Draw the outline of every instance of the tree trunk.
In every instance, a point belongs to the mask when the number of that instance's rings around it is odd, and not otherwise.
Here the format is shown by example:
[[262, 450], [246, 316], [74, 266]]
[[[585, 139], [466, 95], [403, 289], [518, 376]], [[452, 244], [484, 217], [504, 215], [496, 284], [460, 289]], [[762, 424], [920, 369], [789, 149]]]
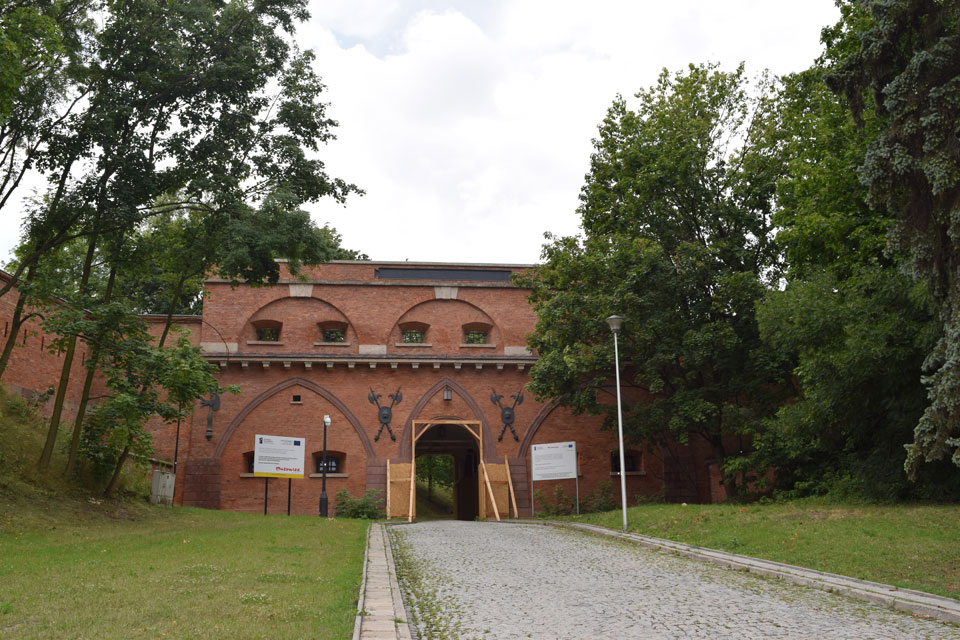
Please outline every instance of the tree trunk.
[[[64, 469], [64, 476], [68, 478], [73, 471], [76, 462], [82, 428], [93, 380], [95, 376], [96, 365], [99, 359], [100, 348], [99, 344], [100, 340], [96, 340], [87, 363], [87, 370], [76, 417], [75, 418], [67, 464]], [[117, 268], [115, 262], [111, 268], [102, 303], [108, 303], [111, 299]], [[102, 333], [97, 338], [102, 338]]]
[[[14, 312], [6, 342], [0, 359], [0, 378], [1, 380], [10, 359], [18, 337], [20, 329], [24, 321], [23, 312], [28, 295], [25, 290], [21, 290], [15, 307]], [[24, 280], [28, 283], [32, 281], [34, 276], [34, 269], [31, 265]]]
[[109, 498], [114, 490], [120, 474], [130, 451], [131, 446], [129, 443], [122, 451], [110, 480], [107, 485], [104, 491], [104, 497]]
[[428, 501], [432, 502], [433, 494], [432, 496], [433, 476], [433, 466], [434, 457], [429, 458], [430, 462], [428, 466]]
[[[73, 336], [68, 342], [65, 354], [52, 414], [50, 420], [45, 444], [37, 467], [42, 474], [48, 470], [56, 440], [61, 416], [76, 347], [77, 337]], [[93, 235], [90, 239], [81, 277], [79, 290], [82, 294], [86, 289], [89, 278], [95, 252], [97, 236]]]
[[163, 330], [158, 343], [158, 348], [163, 348], [171, 326], [176, 305], [181, 295], [184, 284], [187, 276], [182, 274], [175, 288], [174, 294], [169, 307]]
[[721, 474], [723, 479], [724, 488], [727, 496], [727, 500], [732, 500], [739, 496], [740, 492], [737, 475], [732, 473], [727, 473], [724, 469], [724, 465], [726, 457], [726, 452], [722, 440], [722, 436], [713, 436], [708, 439], [712, 447]]

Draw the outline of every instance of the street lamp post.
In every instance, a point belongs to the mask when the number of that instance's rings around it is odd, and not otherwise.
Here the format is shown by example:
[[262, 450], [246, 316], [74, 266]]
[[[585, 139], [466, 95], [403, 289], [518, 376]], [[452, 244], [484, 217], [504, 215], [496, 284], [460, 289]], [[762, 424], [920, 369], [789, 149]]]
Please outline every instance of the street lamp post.
[[628, 527], [627, 518], [627, 502], [625, 478], [625, 457], [622, 421], [621, 396], [620, 386], [618, 346], [617, 336], [623, 324], [623, 318], [615, 315], [605, 318], [613, 334], [615, 351], [615, 366], [617, 397], [618, 434], [619, 442], [619, 471], [621, 490], [622, 514], [622, 528], [625, 533]]
[[321, 472], [322, 480], [321, 493], [319, 501], [319, 513], [320, 517], [328, 517], [328, 498], [326, 492], [327, 453], [326, 451], [327, 433], [327, 429], [331, 423], [330, 415], [323, 415], [323, 438], [322, 467]]

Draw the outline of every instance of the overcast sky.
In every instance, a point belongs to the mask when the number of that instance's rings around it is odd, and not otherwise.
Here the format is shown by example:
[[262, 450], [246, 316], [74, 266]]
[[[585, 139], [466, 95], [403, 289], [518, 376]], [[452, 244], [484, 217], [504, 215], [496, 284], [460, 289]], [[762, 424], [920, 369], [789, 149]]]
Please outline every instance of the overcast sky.
[[[545, 231], [564, 236], [578, 232], [577, 198], [588, 164], [596, 128], [617, 93], [629, 96], [653, 83], [662, 67], [677, 71], [692, 62], [714, 61], [729, 69], [744, 61], [751, 76], [766, 67], [778, 75], [806, 68], [820, 51], [819, 30], [840, 18], [832, 0], [591, 0], [311, 0], [312, 19], [299, 30], [300, 45], [315, 50], [317, 69], [326, 85], [331, 116], [338, 121], [337, 138], [321, 151], [329, 173], [359, 185], [367, 195], [350, 198], [345, 208], [332, 202], [309, 207], [318, 224], [328, 223], [342, 233], [344, 246], [366, 252], [372, 259], [488, 263], [537, 263]], [[7, 255], [16, 241], [18, 222], [8, 209], [0, 223], [0, 255]]]

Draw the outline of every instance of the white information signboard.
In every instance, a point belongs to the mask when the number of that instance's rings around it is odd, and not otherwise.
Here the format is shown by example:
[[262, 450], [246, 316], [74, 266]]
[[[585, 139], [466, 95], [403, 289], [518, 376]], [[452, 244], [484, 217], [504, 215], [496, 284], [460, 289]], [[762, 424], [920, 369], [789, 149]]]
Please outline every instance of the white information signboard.
[[576, 442], [565, 442], [531, 445], [532, 481], [567, 479], [578, 479], [577, 465]]
[[279, 436], [258, 435], [255, 438], [254, 461], [254, 477], [303, 478], [306, 445], [303, 438]]

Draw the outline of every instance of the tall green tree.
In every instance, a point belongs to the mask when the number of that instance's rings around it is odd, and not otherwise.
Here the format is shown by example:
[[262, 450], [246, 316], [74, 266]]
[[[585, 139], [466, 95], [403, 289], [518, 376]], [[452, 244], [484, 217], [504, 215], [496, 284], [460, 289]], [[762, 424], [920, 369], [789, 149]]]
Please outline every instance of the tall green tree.
[[192, 346], [186, 336], [179, 335], [168, 348], [158, 345], [148, 333], [146, 324], [123, 302], [110, 301], [100, 305], [94, 314], [67, 309], [49, 318], [48, 323], [61, 337], [51, 348], [63, 347], [62, 342], [80, 335], [97, 355], [90, 369], [96, 368], [104, 377], [108, 395], [91, 411], [85, 432], [75, 431], [76, 440], [83, 440], [82, 453], [101, 471], [105, 485], [104, 493], [109, 496], [115, 488], [124, 465], [130, 457], [143, 463], [153, 454], [152, 439], [146, 428], [147, 422], [156, 415], [166, 421], [174, 421], [189, 412], [197, 399], [211, 392], [222, 392], [213, 374], [214, 367], [203, 360], [198, 348]]
[[731, 459], [739, 455], [744, 442], [739, 436], [751, 435], [782, 400], [789, 367], [760, 341], [754, 307], [780, 273], [779, 254], [772, 241], [772, 197], [783, 163], [767, 140], [776, 123], [771, 81], [764, 77], [751, 86], [742, 69], [724, 73], [714, 65], [702, 65], [674, 74], [663, 71], [656, 86], [637, 94], [637, 107], [632, 110], [622, 98], [615, 101], [601, 125], [579, 207], [585, 236], [555, 239], [543, 249], [543, 264], [519, 282], [529, 287], [538, 321], [529, 343], [541, 356], [531, 372], [530, 388], [540, 397], [557, 398], [576, 412], [604, 413], [611, 425], [614, 408], [598, 399], [598, 391], [610, 384], [613, 365], [612, 339], [604, 317], [616, 313], [626, 318], [620, 344], [628, 402], [624, 412], [625, 429], [633, 441], [686, 443], [691, 433], [706, 439], [725, 471], [728, 488], [736, 493], [739, 479]]
[[949, 457], [960, 467], [960, 358], [960, 251], [956, 238], [960, 237], [960, 147], [957, 136], [960, 126], [960, 2], [955, 0], [885, 0], [863, 2], [873, 21], [860, 35], [861, 46], [838, 63], [826, 79], [831, 88], [845, 96], [857, 121], [872, 107], [879, 120], [879, 133], [869, 145], [860, 172], [871, 205], [897, 219], [889, 237], [891, 249], [905, 255], [905, 265], [913, 277], [927, 286], [936, 308], [942, 332], [923, 365], [930, 403], [915, 428], [913, 443], [908, 448], [907, 469], [914, 474], [920, 463]]
[[[85, 259], [78, 288], [84, 296], [94, 295], [88, 284], [99, 244], [106, 238], [127, 238], [148, 218], [167, 209], [186, 209], [222, 220], [219, 231], [244, 237], [255, 247], [257, 230], [238, 229], [238, 220], [247, 216], [286, 234], [305, 224], [301, 204], [329, 196], [341, 201], [357, 188], [327, 175], [324, 164], [313, 156], [319, 144], [330, 138], [333, 125], [319, 99], [323, 86], [312, 69], [312, 53], [295, 51], [288, 42], [297, 22], [307, 18], [305, 0], [282, 0], [267, 3], [188, 1], [157, 3], [150, 0], [105, 1], [98, 26], [85, 44], [74, 93], [83, 96], [83, 108], [62, 119], [37, 161], [50, 183], [48, 194], [30, 210], [25, 228], [24, 249], [10, 285], [54, 248], [77, 238], [86, 239], [89, 259]], [[240, 278], [258, 281], [276, 281], [278, 270], [266, 251], [242, 254], [234, 262]], [[65, 345], [64, 367], [39, 468], [47, 468], [54, 444], [76, 341]], [[296, 248], [311, 246], [311, 240], [292, 243], [290, 267], [295, 271], [301, 260]], [[176, 202], [160, 198], [178, 193]]]
[[[313, 54], [294, 50], [288, 42], [296, 23], [307, 17], [304, 0], [286, 0], [268, 3], [185, 1], [162, 3], [141, 0], [105, 3], [102, 22], [84, 44], [81, 54], [82, 71], [72, 85], [71, 95], [83, 98], [83, 108], [62, 117], [35, 162], [50, 182], [47, 198], [28, 212], [23, 254], [13, 275], [17, 277], [52, 248], [79, 236], [94, 238], [128, 229], [167, 207], [186, 207], [200, 211], [229, 211], [248, 206], [296, 211], [300, 205], [328, 195], [342, 201], [356, 187], [328, 176], [322, 162], [313, 156], [319, 145], [332, 137], [333, 123], [319, 98], [323, 85], [312, 69]], [[161, 195], [177, 192], [182, 202], [160, 201]]]
[[928, 297], [902, 270], [897, 256], [886, 253], [887, 234], [896, 221], [890, 213], [872, 211], [866, 200], [867, 191], [857, 175], [868, 147], [879, 133], [879, 123], [871, 107], [863, 111], [863, 126], [855, 126], [845, 99], [828, 90], [822, 78], [834, 64], [860, 48], [859, 34], [870, 28], [872, 16], [856, 3], [842, 4], [842, 20], [821, 32], [825, 51], [811, 69], [785, 77], [778, 100], [780, 119], [777, 136], [787, 168], [777, 183], [775, 220], [777, 244], [786, 257], [785, 286], [771, 290], [757, 311], [762, 337], [795, 361], [796, 399], [782, 407], [755, 441], [754, 465], [776, 468], [776, 489], [791, 495], [838, 492], [876, 499], [898, 499], [947, 496], [953, 489], [941, 469], [928, 469], [920, 483], [909, 483], [903, 469], [904, 449], [925, 406], [925, 391], [920, 380], [921, 362], [933, 343], [935, 329]]

